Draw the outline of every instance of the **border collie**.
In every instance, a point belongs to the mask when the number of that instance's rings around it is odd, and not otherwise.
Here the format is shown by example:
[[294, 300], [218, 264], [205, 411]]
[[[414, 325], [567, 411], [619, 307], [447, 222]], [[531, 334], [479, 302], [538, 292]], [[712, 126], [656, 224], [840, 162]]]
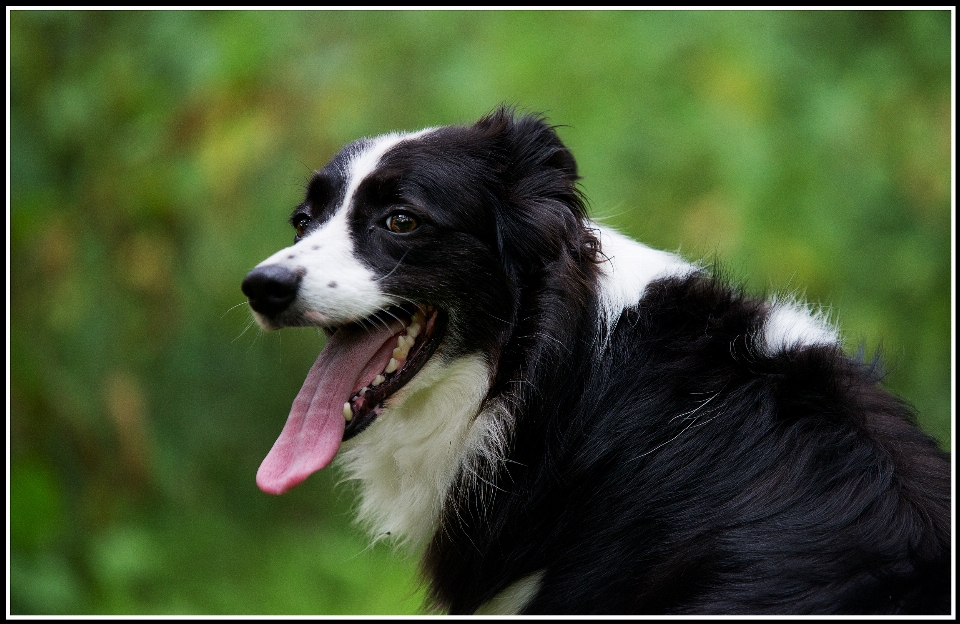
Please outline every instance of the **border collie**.
[[442, 127], [355, 141], [313, 175], [291, 219], [295, 243], [261, 262], [241, 283], [261, 327], [319, 326], [329, 337], [294, 401], [284, 428], [258, 470], [257, 485], [268, 494], [283, 494], [334, 460], [359, 484], [358, 516], [376, 539], [386, 536], [420, 550], [432, 608], [450, 613], [595, 614], [814, 614], [947, 613], [951, 611], [950, 458], [915, 425], [911, 408], [881, 388], [878, 362], [845, 356], [837, 331], [823, 315], [794, 300], [751, 298], [708, 268], [653, 250], [587, 218], [574, 158], [543, 118], [501, 108], [472, 125]]

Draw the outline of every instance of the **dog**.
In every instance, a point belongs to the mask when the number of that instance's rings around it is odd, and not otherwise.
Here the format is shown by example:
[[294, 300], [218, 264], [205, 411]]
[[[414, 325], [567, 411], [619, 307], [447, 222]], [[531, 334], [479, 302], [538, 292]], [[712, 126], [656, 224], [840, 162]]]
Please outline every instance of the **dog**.
[[880, 361], [845, 355], [837, 330], [824, 315], [795, 299], [753, 299], [711, 267], [645, 246], [588, 219], [574, 158], [544, 117], [502, 106], [471, 125], [438, 127], [359, 140], [345, 147], [308, 181], [304, 201], [293, 211], [294, 244], [262, 261], [241, 283], [258, 323], [267, 330], [296, 326], [320, 327], [329, 337], [294, 401], [284, 428], [258, 470], [257, 484], [266, 493], [283, 494], [334, 460], [359, 486], [358, 516], [373, 535], [420, 549], [431, 609], [454, 614], [898, 614], [951, 612], [950, 456], [916, 426], [911, 407], [880, 387]]

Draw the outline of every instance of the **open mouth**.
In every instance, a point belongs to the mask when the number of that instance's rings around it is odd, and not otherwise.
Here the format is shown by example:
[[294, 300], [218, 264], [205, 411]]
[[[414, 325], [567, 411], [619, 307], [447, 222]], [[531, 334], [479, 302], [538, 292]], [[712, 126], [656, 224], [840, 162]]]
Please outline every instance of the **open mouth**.
[[432, 306], [414, 307], [412, 314], [409, 308], [394, 308], [376, 317], [379, 321], [389, 326], [393, 332], [399, 322], [403, 328], [392, 335], [370, 361], [367, 371], [379, 371], [372, 377], [361, 375], [357, 382], [366, 380], [360, 388], [355, 388], [350, 398], [343, 406], [343, 416], [346, 423], [343, 438], [344, 442], [360, 433], [374, 421], [384, 407], [384, 401], [408, 382], [425, 364], [432, 355], [440, 341], [441, 332], [437, 331], [438, 323], [442, 325], [440, 310]]
[[282, 494], [331, 462], [342, 442], [362, 432], [382, 413], [386, 401], [414, 377], [434, 353], [442, 339], [447, 320], [446, 312], [432, 306], [406, 305], [393, 307], [363, 320], [334, 328], [325, 328], [330, 335], [295, 400], [283, 430], [258, 470], [256, 483], [265, 493]]

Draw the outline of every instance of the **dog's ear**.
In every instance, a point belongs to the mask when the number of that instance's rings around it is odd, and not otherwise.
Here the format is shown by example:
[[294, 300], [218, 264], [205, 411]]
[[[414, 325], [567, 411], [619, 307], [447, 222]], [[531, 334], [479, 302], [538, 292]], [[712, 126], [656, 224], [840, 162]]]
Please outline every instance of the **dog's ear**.
[[552, 127], [539, 115], [516, 115], [512, 108], [502, 106], [491, 114], [479, 120], [475, 126], [493, 146], [490, 165], [497, 173], [498, 194], [501, 204], [496, 210], [497, 240], [504, 260], [518, 275], [544, 269], [554, 262], [566, 258], [581, 260], [585, 254], [593, 260], [597, 240], [584, 227], [586, 212], [583, 196], [576, 185], [578, 178], [576, 160]]

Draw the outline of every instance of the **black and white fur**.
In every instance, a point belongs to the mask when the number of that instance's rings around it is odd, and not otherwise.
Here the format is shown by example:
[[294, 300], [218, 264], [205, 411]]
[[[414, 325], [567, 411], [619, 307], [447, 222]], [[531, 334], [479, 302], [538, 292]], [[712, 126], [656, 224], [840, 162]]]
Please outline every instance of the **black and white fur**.
[[[346, 147], [314, 177], [296, 213], [303, 237], [258, 265], [294, 271], [299, 277], [289, 306], [256, 315], [264, 327], [357, 322], [405, 302], [435, 306], [450, 315], [439, 348], [415, 377], [387, 400], [382, 414], [339, 449], [338, 465], [360, 484], [359, 518], [376, 538], [387, 536], [424, 550], [422, 565], [433, 607], [450, 613], [599, 614], [732, 614], [947, 613], [951, 611], [950, 457], [915, 426], [911, 408], [879, 386], [878, 364], [845, 356], [837, 331], [822, 315], [796, 300], [755, 300], [702, 267], [645, 246], [586, 218], [574, 158], [543, 119], [500, 109], [472, 125], [443, 127], [360, 140]], [[400, 210], [417, 218], [418, 229], [398, 234], [384, 227], [384, 219]]]

